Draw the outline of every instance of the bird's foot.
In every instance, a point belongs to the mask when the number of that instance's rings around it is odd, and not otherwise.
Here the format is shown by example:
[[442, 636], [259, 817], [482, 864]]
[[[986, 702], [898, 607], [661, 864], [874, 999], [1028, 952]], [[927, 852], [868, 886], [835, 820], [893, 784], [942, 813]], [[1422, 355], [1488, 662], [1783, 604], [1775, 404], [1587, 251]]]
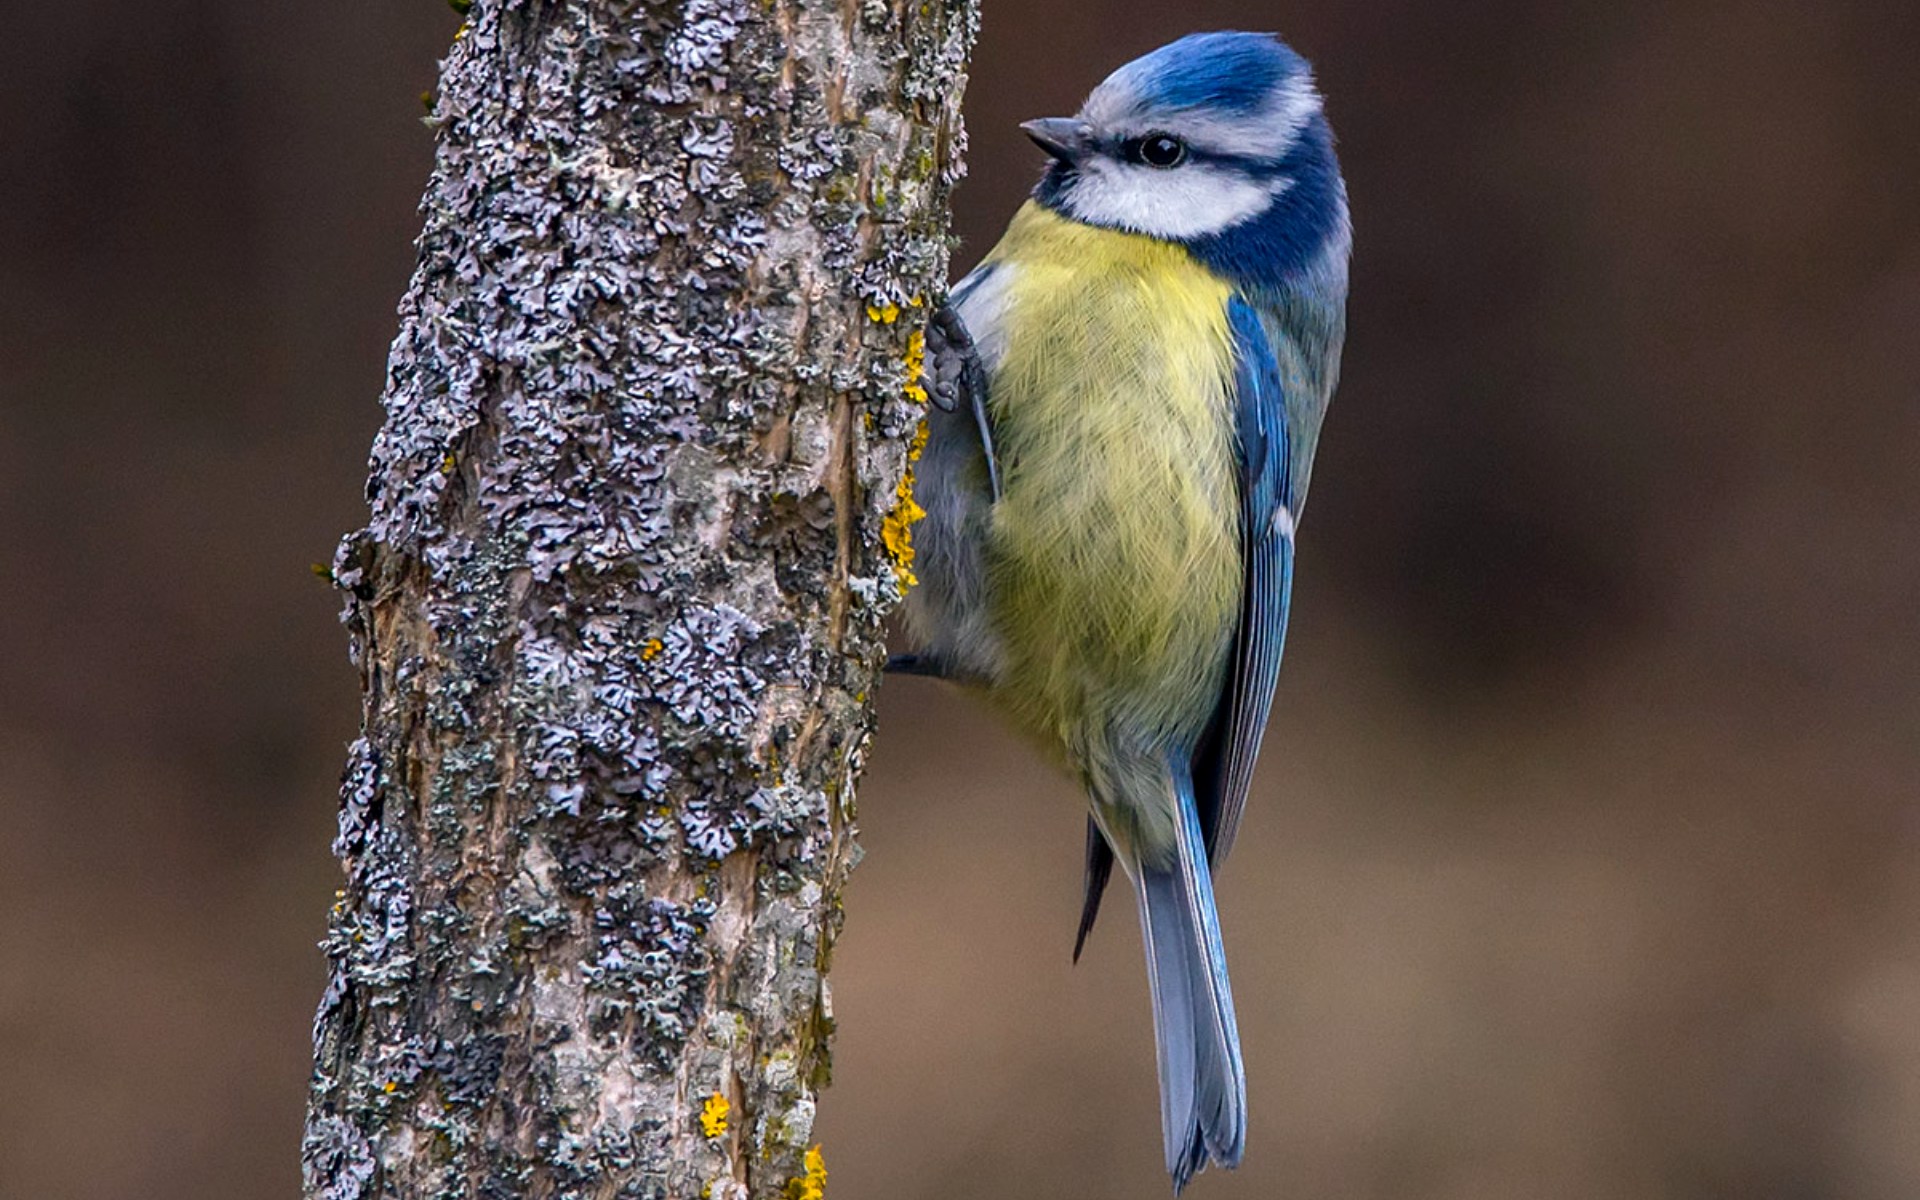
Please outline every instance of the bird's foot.
[[930, 400], [937, 408], [950, 413], [965, 408], [973, 418], [984, 456], [992, 500], [997, 502], [1001, 494], [1001, 482], [987, 407], [987, 378], [974, 341], [958, 311], [952, 305], [944, 304], [931, 315], [926, 336], [927, 356], [930, 363]]
[[949, 305], [942, 305], [931, 315], [926, 334], [926, 346], [930, 380], [929, 396], [932, 402], [943, 411], [955, 412], [964, 404], [972, 405], [974, 392], [980, 390], [983, 376], [972, 337], [956, 309]]

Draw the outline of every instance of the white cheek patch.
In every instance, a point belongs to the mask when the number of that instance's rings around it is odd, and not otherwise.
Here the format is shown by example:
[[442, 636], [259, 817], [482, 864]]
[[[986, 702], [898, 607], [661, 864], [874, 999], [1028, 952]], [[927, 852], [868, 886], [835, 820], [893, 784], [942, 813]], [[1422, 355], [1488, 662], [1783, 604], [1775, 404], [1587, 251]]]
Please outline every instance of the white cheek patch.
[[1290, 182], [1284, 179], [1261, 181], [1206, 165], [1194, 164], [1167, 169], [1097, 160], [1087, 163], [1060, 201], [1069, 215], [1084, 223], [1121, 229], [1168, 240], [1186, 240], [1217, 233], [1265, 212]]

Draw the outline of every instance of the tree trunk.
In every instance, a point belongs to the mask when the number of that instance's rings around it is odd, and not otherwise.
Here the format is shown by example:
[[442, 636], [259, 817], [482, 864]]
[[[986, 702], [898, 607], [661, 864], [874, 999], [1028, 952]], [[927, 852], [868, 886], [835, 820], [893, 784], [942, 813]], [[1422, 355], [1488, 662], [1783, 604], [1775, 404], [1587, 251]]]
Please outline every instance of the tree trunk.
[[303, 1161], [307, 1197], [818, 1197], [825, 1171], [809, 1137], [832, 1024], [825, 974], [853, 846], [853, 793], [870, 727], [884, 616], [910, 578], [910, 448], [922, 414], [919, 328], [945, 283], [947, 199], [963, 144], [958, 105], [976, 16], [970, 0], [478, 0], [445, 63], [429, 121], [439, 136], [415, 275], [403, 301], [369, 478], [370, 525], [344, 541], [333, 569], [364, 688], [363, 736], [350, 747], [336, 847], [349, 877], [331, 917]]

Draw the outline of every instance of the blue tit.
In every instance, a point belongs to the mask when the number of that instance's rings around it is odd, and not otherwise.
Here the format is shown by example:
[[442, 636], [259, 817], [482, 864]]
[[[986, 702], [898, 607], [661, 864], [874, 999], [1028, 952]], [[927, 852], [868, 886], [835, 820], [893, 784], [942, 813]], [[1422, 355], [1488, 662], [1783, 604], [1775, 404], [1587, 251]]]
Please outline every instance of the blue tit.
[[1235, 839], [1273, 697], [1287, 622], [1296, 530], [1323, 415], [1335, 386], [1344, 333], [1351, 223], [1332, 138], [1307, 62], [1273, 35], [1222, 31], [1188, 36], [1119, 68], [1093, 91], [1075, 117], [1032, 120], [1021, 127], [1051, 157], [1042, 179], [994, 249], [958, 286], [934, 330], [939, 393], [914, 491], [927, 516], [914, 529], [919, 586], [906, 601], [907, 628], [918, 648], [892, 666], [975, 686], [1079, 777], [1091, 799], [1079, 955], [1116, 860], [1134, 887], [1142, 926], [1156, 1031], [1165, 1159], [1176, 1193], [1209, 1162], [1232, 1168], [1244, 1153], [1245, 1076], [1211, 881]]

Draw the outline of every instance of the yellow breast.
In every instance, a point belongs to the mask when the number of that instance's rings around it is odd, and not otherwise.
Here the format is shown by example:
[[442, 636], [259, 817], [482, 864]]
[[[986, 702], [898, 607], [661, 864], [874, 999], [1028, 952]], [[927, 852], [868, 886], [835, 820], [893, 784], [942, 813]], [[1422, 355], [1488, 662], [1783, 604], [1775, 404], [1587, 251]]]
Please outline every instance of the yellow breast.
[[1242, 589], [1231, 409], [1232, 348], [1226, 313], [1229, 288], [1178, 247], [1128, 234], [1081, 226], [1029, 202], [987, 260], [1008, 268], [998, 296], [989, 404], [1005, 482], [1003, 499], [994, 512], [988, 557], [995, 614], [1007, 658], [1007, 701], [1024, 721], [1074, 749], [1114, 725], [1141, 735], [1197, 736], [1218, 694]]

